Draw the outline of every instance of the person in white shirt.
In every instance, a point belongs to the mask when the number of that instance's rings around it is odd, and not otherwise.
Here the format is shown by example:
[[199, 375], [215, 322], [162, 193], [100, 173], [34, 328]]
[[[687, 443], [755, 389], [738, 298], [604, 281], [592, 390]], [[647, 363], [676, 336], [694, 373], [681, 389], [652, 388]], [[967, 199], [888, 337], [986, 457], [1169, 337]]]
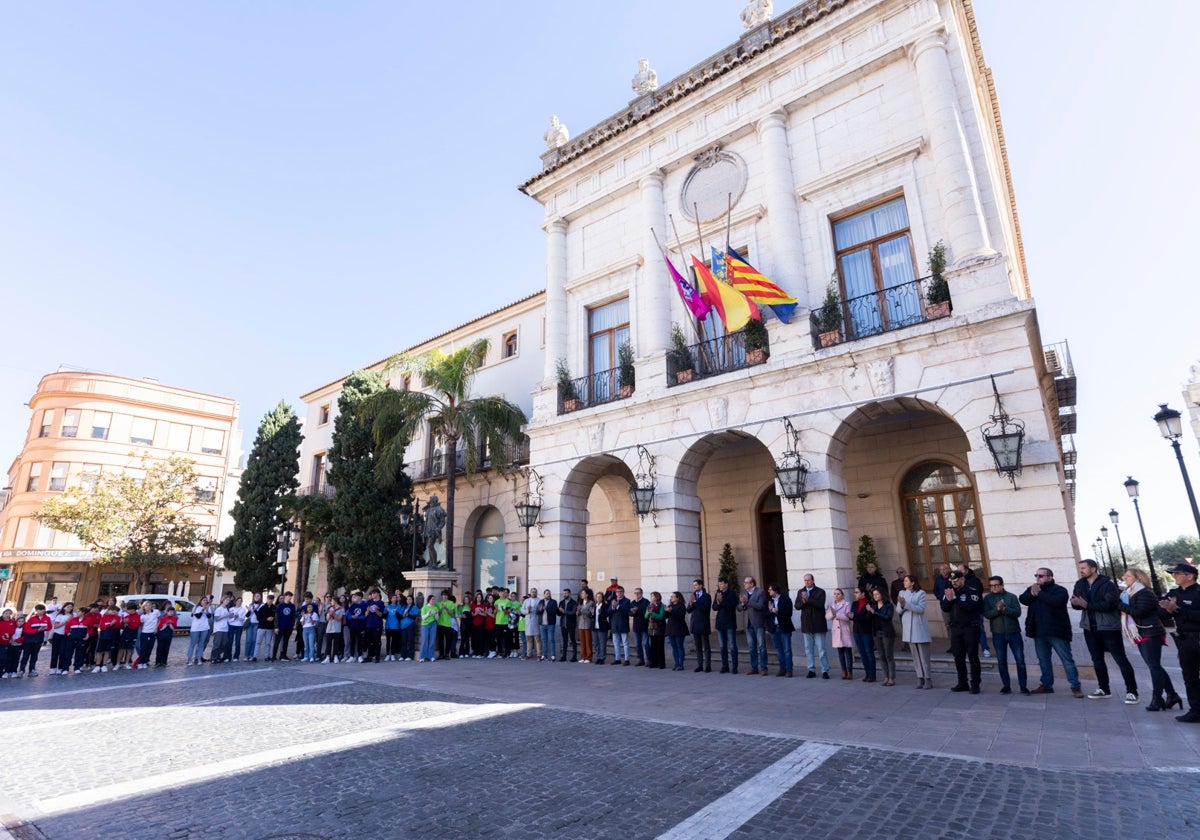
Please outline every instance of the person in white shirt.
[[241, 639], [249, 611], [244, 605], [241, 598], [236, 598], [229, 610], [229, 636], [228, 649], [226, 659], [231, 658], [234, 662], [239, 661], [241, 649]]
[[229, 661], [229, 628], [230, 608], [233, 598], [229, 595], [224, 595], [214, 612], [212, 643], [212, 660], [214, 664]]
[[162, 613], [156, 609], [151, 601], [146, 600], [141, 603], [141, 621], [137, 643], [138, 656], [134, 666], [137, 670], [149, 667], [150, 659], [157, 637], [158, 626]]

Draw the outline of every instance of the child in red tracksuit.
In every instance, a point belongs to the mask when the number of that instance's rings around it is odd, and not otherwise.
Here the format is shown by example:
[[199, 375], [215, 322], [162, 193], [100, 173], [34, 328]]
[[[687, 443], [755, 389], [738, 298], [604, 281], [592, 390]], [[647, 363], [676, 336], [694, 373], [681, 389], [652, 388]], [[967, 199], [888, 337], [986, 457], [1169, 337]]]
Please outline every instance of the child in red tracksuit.
[[[11, 675], [15, 675], [20, 647], [12, 648], [13, 636], [17, 628], [17, 623], [15, 615], [11, 609], [6, 609], [0, 616], [0, 671], [3, 679], [8, 679]], [[18, 652], [15, 658], [11, 655], [14, 650]]]
[[122, 615], [122, 628], [120, 632], [120, 651], [117, 668], [131, 669], [137, 639], [141, 625], [141, 615], [136, 608], [129, 610]]
[[98, 637], [94, 670], [107, 671], [106, 659], [110, 659], [114, 671], [116, 667], [119, 643], [119, 635], [122, 622], [115, 606], [109, 605], [100, 616], [98, 627]]
[[40, 651], [52, 629], [52, 619], [47, 613], [44, 605], [40, 603], [36, 605], [34, 614], [26, 619], [24, 626], [24, 638], [20, 663], [18, 673], [23, 674], [27, 672], [29, 677], [37, 676], [36, 666]]
[[76, 657], [77, 661], [76, 668], [77, 673], [81, 672], [81, 668], [89, 668], [94, 664], [101, 610], [98, 605], [93, 604], [89, 607], [84, 608], [81, 617], [81, 622], [87, 629], [87, 634], [81, 649], [77, 650]]

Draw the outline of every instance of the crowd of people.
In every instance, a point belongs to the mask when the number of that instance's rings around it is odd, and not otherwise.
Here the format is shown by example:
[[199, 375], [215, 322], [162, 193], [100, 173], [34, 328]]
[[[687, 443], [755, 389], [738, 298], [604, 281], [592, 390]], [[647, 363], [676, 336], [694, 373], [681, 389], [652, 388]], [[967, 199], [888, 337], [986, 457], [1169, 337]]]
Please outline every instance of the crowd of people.
[[[1020, 596], [1008, 591], [1001, 576], [989, 576], [986, 588], [969, 566], [942, 567], [930, 593], [901, 567], [890, 585], [871, 563], [848, 599], [840, 587], [829, 598], [810, 573], [794, 597], [776, 583], [762, 589], [753, 577], [744, 577], [741, 590], [722, 578], [713, 594], [696, 578], [689, 593], [627, 592], [615, 576], [601, 593], [582, 581], [577, 592], [532, 589], [525, 597], [496, 586], [459, 600], [448, 589], [436, 594], [394, 592], [385, 602], [378, 588], [315, 599], [309, 591], [297, 605], [292, 593], [200, 599], [191, 616], [185, 664], [291, 661], [328, 664], [480, 658], [604, 664], [619, 665], [666, 669], [668, 643], [672, 670], [685, 671], [689, 637], [697, 672], [713, 671], [712, 630], [716, 630], [721, 673], [769, 676], [767, 639], [775, 652], [775, 676], [793, 677], [793, 634], [801, 633], [808, 678], [831, 678], [827, 642], [835, 650], [842, 680], [855, 680], [855, 651], [867, 682], [896, 686], [896, 642], [910, 651], [918, 689], [934, 689], [928, 613], [936, 602], [944, 617], [957, 678], [950, 692], [981, 692], [981, 654], [990, 628], [1002, 695], [1014, 691], [1007, 659], [1012, 656], [1020, 694], [1054, 694], [1054, 656], [1060, 660], [1073, 697], [1103, 699], [1113, 697], [1106, 658], [1112, 658], [1124, 682], [1126, 704], [1140, 703], [1136, 676], [1125, 652], [1125, 640], [1134, 644], [1151, 674], [1150, 712], [1184, 706], [1161, 662], [1169, 633], [1177, 645], [1189, 709], [1176, 720], [1200, 723], [1200, 594], [1196, 567], [1184, 562], [1171, 568], [1177, 586], [1160, 599], [1141, 569], [1128, 569], [1121, 584], [1101, 574], [1095, 560], [1083, 559], [1071, 594], [1043, 567]], [[151, 601], [122, 606], [114, 598], [104, 605], [37, 604], [29, 616], [6, 608], [0, 616], [3, 679], [36, 677], [40, 650], [49, 641], [51, 676], [166, 666], [179, 620], [172, 606], [160, 612]], [[1097, 687], [1085, 696], [1071, 650], [1072, 626], [1069, 608], [1081, 613], [1079, 623], [1095, 670]], [[1033, 641], [1040, 672], [1039, 685], [1030, 689], [1024, 652], [1025, 637]], [[748, 670], [741, 669], [740, 625], [744, 626]]]

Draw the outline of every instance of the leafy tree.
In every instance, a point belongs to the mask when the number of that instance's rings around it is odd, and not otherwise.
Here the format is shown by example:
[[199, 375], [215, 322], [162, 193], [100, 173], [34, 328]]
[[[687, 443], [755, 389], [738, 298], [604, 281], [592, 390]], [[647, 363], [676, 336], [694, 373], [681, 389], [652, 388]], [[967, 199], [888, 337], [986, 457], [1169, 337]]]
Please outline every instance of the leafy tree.
[[278, 581], [275, 569], [277, 548], [276, 529], [286, 515], [286, 510], [293, 502], [298, 485], [297, 470], [297, 452], [303, 437], [298, 420], [292, 408], [282, 401], [264, 417], [260, 425], [238, 489], [238, 497], [232, 508], [233, 532], [219, 545], [226, 567], [235, 573], [235, 586], [245, 590], [256, 591], [268, 589]]
[[[1181, 536], [1174, 539], [1155, 544], [1151, 548], [1156, 568], [1160, 572], [1160, 577], [1164, 577], [1164, 570], [1189, 557], [1195, 560], [1200, 559], [1200, 538]], [[1127, 545], [1125, 549], [1127, 562], [1129, 566], [1148, 570], [1144, 548]], [[1113, 556], [1117, 569], [1121, 569], [1121, 551], [1119, 546], [1113, 545]], [[1164, 579], [1164, 583], [1169, 583], [1170, 579], [1168, 574]]]
[[739, 576], [738, 563], [734, 556], [730, 543], [725, 543], [722, 549], [718, 574], [718, 579], [723, 579], [727, 581], [729, 591], [735, 594], [739, 593]]
[[857, 572], [860, 577], [866, 573], [866, 568], [868, 563], [875, 563], [878, 567], [877, 554], [872, 537], [865, 534], [861, 536], [856, 561]]
[[493, 462], [499, 467], [503, 459], [498, 455], [525, 437], [521, 430], [526, 418], [518, 406], [499, 396], [472, 397], [473, 380], [485, 360], [490, 344], [482, 339], [451, 353], [434, 351], [416, 356], [399, 355], [389, 360], [388, 366], [409, 374], [418, 375], [425, 390], [384, 390], [368, 400], [363, 412], [364, 420], [370, 423], [377, 449], [377, 475], [385, 482], [402, 470], [406, 449], [420, 423], [427, 423], [435, 439], [443, 448], [447, 483], [445, 506], [447, 516], [444, 534], [447, 564], [453, 570], [456, 472], [457, 452], [462, 449], [464, 457], [463, 473], [469, 477], [477, 471], [483, 444], [495, 455]]
[[207, 564], [211, 546], [208, 528], [197, 524], [195, 517], [202, 512], [212, 514], [213, 509], [197, 502], [197, 481], [193, 461], [180, 457], [164, 460], [142, 459], [138, 472], [145, 475], [111, 472], [102, 473], [92, 488], [77, 484], [44, 504], [37, 518], [50, 528], [75, 535], [93, 554], [92, 564], [126, 568], [135, 575], [135, 591], [145, 591], [150, 573], [179, 566], [202, 566]]
[[[361, 414], [365, 403], [387, 391], [383, 374], [371, 371], [357, 371], [346, 378], [338, 403], [339, 411], [329, 452], [329, 479], [336, 491], [328, 507], [328, 528], [325, 544], [333, 556], [329, 581], [331, 587], [364, 587], [381, 583], [390, 588], [401, 584], [406, 542], [402, 537], [399, 518], [400, 503], [411, 494], [411, 482], [400, 466], [386, 475], [376, 471], [377, 447], [369, 426]], [[317, 508], [318, 521], [322, 512]]]

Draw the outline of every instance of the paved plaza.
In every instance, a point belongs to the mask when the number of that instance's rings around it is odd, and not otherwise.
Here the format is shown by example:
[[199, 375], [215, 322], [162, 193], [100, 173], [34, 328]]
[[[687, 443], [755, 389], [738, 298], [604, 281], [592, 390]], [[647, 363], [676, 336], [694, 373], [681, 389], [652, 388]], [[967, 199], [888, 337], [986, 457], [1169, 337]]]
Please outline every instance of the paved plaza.
[[1048, 697], [1001, 696], [996, 675], [986, 675], [982, 695], [915, 690], [908, 671], [894, 688], [839, 680], [786, 679], [522, 661], [462, 660], [453, 662], [320, 665], [246, 663], [6, 681], [0, 694], [5, 760], [0, 810], [10, 835], [20, 838], [252, 838], [429, 837], [596, 838], [851, 837], [884, 831], [892, 837], [1012, 837], [1197, 835], [1200, 823], [1180, 801], [1180, 789], [1192, 789], [1200, 771], [1200, 729], [1119, 701], [1075, 700], [1065, 690]]

